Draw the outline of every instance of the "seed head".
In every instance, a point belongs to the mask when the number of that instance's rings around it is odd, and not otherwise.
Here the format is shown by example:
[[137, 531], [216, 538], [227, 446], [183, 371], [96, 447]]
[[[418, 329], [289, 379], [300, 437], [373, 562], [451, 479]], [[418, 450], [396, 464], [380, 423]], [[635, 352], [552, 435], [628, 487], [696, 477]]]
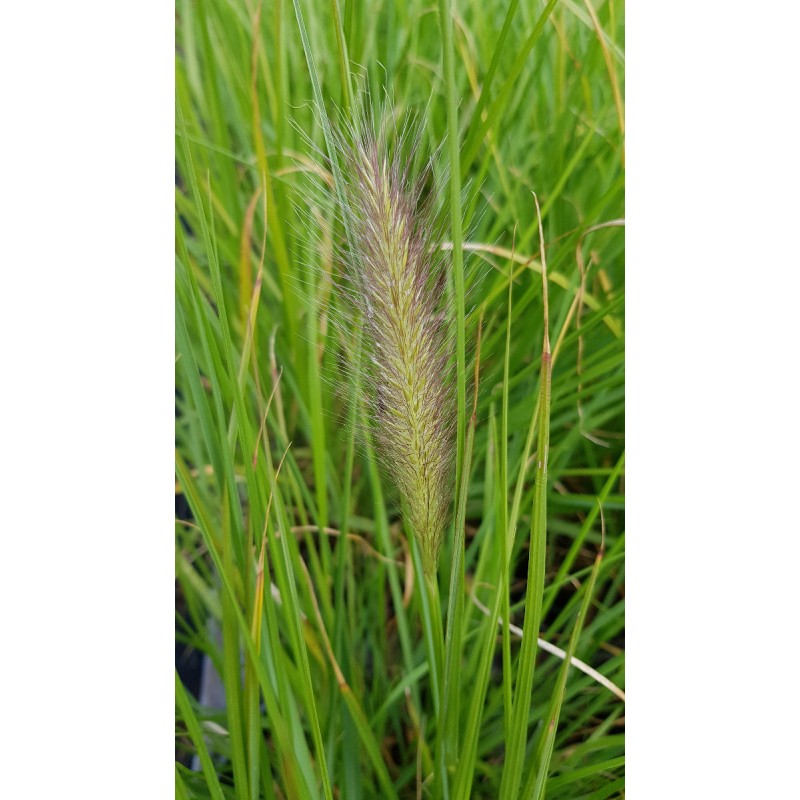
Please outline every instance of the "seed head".
[[433, 577], [448, 520], [452, 479], [453, 449], [449, 327], [443, 310], [444, 270], [439, 239], [440, 227], [430, 199], [422, 196], [431, 165], [415, 178], [410, 173], [413, 159], [401, 140], [391, 156], [384, 136], [363, 125], [346, 140], [340, 138], [340, 153], [345, 171], [345, 207], [342, 211], [349, 237], [344, 249], [345, 271], [352, 284], [351, 296], [363, 320], [367, 367], [368, 405], [384, 465], [396, 483], [407, 510], [408, 520], [419, 542], [426, 574]]

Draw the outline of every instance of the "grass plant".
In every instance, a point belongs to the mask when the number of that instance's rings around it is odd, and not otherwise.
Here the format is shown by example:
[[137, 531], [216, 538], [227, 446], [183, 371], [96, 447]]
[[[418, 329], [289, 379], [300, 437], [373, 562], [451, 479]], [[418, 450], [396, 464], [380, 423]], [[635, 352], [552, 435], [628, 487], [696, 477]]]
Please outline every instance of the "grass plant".
[[[176, 56], [176, 635], [182, 650], [176, 675], [176, 795], [194, 798], [593, 798], [624, 795], [624, 7], [612, 1], [403, 3], [291, 0], [178, 0]], [[183, 661], [191, 652], [207, 656], [222, 684], [224, 706], [202, 705], [185, 675]], [[357, 120], [363, 97], [377, 98], [374, 123]], [[417, 121], [413, 148], [395, 132], [409, 116]]]

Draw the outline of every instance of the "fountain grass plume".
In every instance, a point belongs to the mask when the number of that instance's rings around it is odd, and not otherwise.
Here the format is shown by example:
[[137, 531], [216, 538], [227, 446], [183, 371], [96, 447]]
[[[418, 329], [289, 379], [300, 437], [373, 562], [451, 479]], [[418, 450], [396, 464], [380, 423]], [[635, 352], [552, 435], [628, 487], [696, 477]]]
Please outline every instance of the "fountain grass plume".
[[382, 462], [396, 484], [406, 511], [406, 518], [420, 546], [424, 571], [429, 580], [434, 576], [448, 519], [452, 492], [454, 453], [453, 421], [455, 416], [452, 386], [452, 336], [444, 308], [445, 269], [440, 244], [442, 226], [433, 204], [436, 192], [426, 191], [432, 175], [432, 162], [414, 176], [412, 164], [420, 142], [403, 133], [390, 151], [385, 134], [363, 120], [337, 135], [337, 149], [345, 174], [341, 213], [348, 236], [341, 255], [351, 291], [345, 292], [362, 322], [368, 407]]

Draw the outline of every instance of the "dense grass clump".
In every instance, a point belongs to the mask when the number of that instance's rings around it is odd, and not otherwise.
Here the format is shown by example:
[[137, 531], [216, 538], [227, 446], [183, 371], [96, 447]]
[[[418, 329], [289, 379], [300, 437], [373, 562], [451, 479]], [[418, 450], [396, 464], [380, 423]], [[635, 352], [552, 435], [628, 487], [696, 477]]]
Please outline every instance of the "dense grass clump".
[[[183, 798], [487, 798], [614, 798], [624, 794], [624, 9], [615, 2], [502, 3], [496, 0], [387, 3], [302, 0], [178, 0], [176, 110], [176, 546], [178, 669], [176, 673], [176, 796]], [[201, 692], [185, 671], [187, 658], [200, 654], [217, 693]], [[365, 97], [392, 99], [363, 115], [357, 85]], [[413, 143], [391, 121], [417, 119]]]

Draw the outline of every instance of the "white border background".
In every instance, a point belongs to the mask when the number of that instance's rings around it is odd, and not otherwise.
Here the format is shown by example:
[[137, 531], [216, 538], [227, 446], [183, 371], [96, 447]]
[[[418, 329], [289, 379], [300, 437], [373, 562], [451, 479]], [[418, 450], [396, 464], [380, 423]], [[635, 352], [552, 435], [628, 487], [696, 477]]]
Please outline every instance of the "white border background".
[[[173, 393], [174, 7], [154, 0], [132, 6], [96, 2], [8, 4], [0, 14], [0, 381], [0, 521], [1, 708], [0, 795], [9, 797], [156, 798], [173, 796]], [[629, 0], [627, 12], [627, 430], [628, 556], [628, 796], [632, 798], [788, 797], [797, 791], [798, 718], [797, 666], [798, 472], [798, 195], [798, 7], [787, 3], [704, 2], [678, 6]]]
[[174, 461], [172, 444], [174, 423], [174, 239], [174, 9], [172, 3], [152, 0], [143, 3], [75, 2], [5, 3], [0, 12], [0, 377], [0, 496], [0, 580], [2, 721], [0, 725], [0, 796], [8, 798], [156, 799], [174, 796]]

